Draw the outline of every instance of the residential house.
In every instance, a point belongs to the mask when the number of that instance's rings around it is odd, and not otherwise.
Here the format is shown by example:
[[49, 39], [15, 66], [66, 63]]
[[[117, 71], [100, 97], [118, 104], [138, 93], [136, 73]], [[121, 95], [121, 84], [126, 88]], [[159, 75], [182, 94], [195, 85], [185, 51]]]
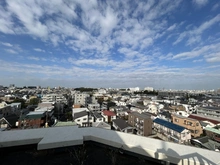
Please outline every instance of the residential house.
[[158, 113], [158, 109], [156, 105], [154, 104], [149, 104], [148, 107], [147, 111], [152, 113], [157, 114]]
[[219, 128], [215, 128], [207, 127], [205, 129], [204, 127], [204, 132], [205, 132], [207, 136], [213, 140], [214, 140], [220, 143], [220, 129]]
[[113, 125], [112, 125], [115, 129], [115, 130], [127, 133], [133, 133], [133, 127], [129, 125], [126, 121], [120, 118], [112, 120]]
[[156, 118], [157, 119], [153, 120], [154, 126], [154, 131], [157, 133], [161, 134], [163, 136], [163, 140], [164, 138], [167, 139], [168, 141], [172, 141], [176, 143], [183, 143], [188, 144], [191, 138], [191, 134], [190, 131], [183, 127], [170, 122], [162, 119]]
[[189, 130], [190, 130], [191, 134], [194, 138], [199, 137], [203, 134], [203, 129], [199, 121], [198, 120], [186, 117], [180, 115], [172, 114], [172, 121], [173, 123], [183, 127]]
[[116, 119], [116, 114], [114, 112], [106, 110], [105, 110], [103, 111], [102, 112], [102, 116], [104, 117], [104, 121], [108, 123], [111, 123], [112, 121], [112, 120]]
[[13, 114], [12, 109], [10, 105], [7, 105], [1, 108], [0, 109], [0, 117], [4, 117], [9, 115], [12, 114]]
[[74, 113], [73, 117], [73, 121], [77, 123], [77, 125], [79, 125], [81, 127], [87, 127], [92, 126], [92, 122], [94, 121], [94, 117], [89, 113], [91, 112], [85, 111], [82, 111]]
[[19, 118], [18, 125], [19, 128], [38, 128], [45, 127], [49, 126], [45, 123], [48, 123], [47, 118], [47, 112], [45, 111], [36, 111], [32, 112], [27, 113], [29, 114], [23, 115]]
[[146, 113], [143, 113], [141, 114], [137, 112], [131, 112], [128, 116], [128, 124], [132, 126], [133, 128], [134, 126], [134, 133], [136, 133], [138, 135], [144, 136], [148, 136], [152, 134], [152, 127], [153, 123], [151, 117], [151, 115]]
[[0, 121], [0, 128], [7, 129], [15, 128], [16, 127], [16, 123], [18, 120], [18, 116], [14, 114], [12, 114], [1, 118]]
[[21, 103], [10, 103], [12, 104], [8, 104], [12, 107], [12, 111], [17, 114], [21, 109]]
[[196, 119], [196, 120], [203, 121], [208, 121], [216, 125], [219, 124], [220, 124], [220, 122], [219, 118], [215, 117], [205, 116], [206, 115], [193, 114], [189, 114], [191, 115], [187, 117], [189, 118]]
[[158, 115], [158, 118], [171, 122], [172, 121], [171, 114], [169, 111], [166, 111], [165, 110], [161, 111]]
[[104, 118], [100, 113], [96, 112], [92, 113], [92, 114], [94, 118], [94, 122], [104, 122]]

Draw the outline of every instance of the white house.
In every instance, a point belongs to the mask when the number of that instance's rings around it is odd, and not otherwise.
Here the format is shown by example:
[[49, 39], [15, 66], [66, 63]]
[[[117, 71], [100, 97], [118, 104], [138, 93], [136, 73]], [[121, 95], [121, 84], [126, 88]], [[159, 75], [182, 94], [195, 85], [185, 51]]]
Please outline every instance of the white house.
[[83, 127], [86, 126], [92, 126], [92, 122], [94, 121], [94, 117], [92, 116], [91, 115], [89, 112], [85, 111], [81, 111], [81, 112], [74, 113], [73, 118], [74, 122], [78, 123], [76, 124]]

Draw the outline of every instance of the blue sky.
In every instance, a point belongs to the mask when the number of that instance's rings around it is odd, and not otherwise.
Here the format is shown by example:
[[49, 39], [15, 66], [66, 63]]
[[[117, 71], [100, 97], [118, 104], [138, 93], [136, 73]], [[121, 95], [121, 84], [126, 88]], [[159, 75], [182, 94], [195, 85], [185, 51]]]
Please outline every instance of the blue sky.
[[51, 1], [45, 0], [2, 0], [0, 3], [0, 78], [0, 84], [7, 86], [13, 83], [18, 86], [30, 85], [78, 87], [84, 86], [89, 87], [139, 87], [143, 88], [149, 86], [159, 89], [216, 89], [220, 87], [220, 0], [210, 0], [145, 0], [141, 1], [127, 0], [102, 1], [90, 0], [86, 1], [78, 0], [55, 0]]

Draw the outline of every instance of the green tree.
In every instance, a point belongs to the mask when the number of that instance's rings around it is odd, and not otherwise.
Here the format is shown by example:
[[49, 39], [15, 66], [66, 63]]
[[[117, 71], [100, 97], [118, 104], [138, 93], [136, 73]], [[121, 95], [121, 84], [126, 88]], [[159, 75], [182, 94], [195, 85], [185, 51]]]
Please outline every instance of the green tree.
[[100, 107], [100, 112], [102, 108], [102, 104], [104, 100], [103, 97], [99, 97], [101, 98], [98, 98], [97, 102], [99, 103]]
[[27, 102], [23, 99], [21, 98], [17, 98], [15, 99], [10, 103], [21, 103], [21, 108], [26, 108], [26, 104], [24, 103]]
[[29, 105], [38, 105], [38, 104], [40, 101], [40, 99], [38, 98], [32, 98], [31, 100], [30, 98]]

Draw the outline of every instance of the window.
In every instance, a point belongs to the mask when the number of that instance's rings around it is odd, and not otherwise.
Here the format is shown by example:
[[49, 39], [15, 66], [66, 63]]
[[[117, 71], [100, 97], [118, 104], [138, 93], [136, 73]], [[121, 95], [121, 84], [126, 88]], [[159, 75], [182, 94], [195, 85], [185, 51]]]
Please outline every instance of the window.
[[175, 118], [175, 122], [179, 122], [179, 120]]
[[196, 123], [196, 126], [199, 126], [199, 123]]
[[83, 118], [84, 121], [88, 119], [87, 118]]
[[80, 119], [76, 120], [79, 122], [80, 122]]

